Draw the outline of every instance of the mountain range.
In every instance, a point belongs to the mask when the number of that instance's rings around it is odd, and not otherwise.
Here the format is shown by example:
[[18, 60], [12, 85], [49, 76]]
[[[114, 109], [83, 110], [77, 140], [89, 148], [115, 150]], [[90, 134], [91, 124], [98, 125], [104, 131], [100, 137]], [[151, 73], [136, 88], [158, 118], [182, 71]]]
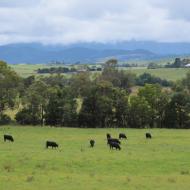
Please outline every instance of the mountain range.
[[152, 60], [185, 55], [190, 55], [190, 43], [168, 43], [140, 41], [122, 41], [124, 42], [106, 43], [94, 43], [96, 42], [88, 43], [79, 43], [68, 45], [44, 45], [37, 43], [20, 43], [4, 45], [0, 46], [0, 60], [3, 60], [11, 64], [26, 63], [31, 64], [44, 63], [48, 63], [57, 61], [67, 63], [93, 63], [100, 62], [107, 59], [114, 57], [120, 61], [135, 60]]

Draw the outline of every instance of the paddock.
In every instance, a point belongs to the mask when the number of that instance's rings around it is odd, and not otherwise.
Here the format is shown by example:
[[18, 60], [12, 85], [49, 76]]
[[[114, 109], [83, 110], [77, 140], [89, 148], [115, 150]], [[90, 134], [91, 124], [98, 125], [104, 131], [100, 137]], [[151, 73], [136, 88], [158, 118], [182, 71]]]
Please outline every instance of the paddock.
[[[0, 178], [1, 190], [17, 190], [24, 189], [31, 190], [43, 188], [47, 190], [51, 190], [55, 189], [60, 190], [64, 189], [71, 190], [103, 190], [107, 189], [112, 190], [136, 190], [134, 189], [147, 190], [155, 189], [164, 190], [173, 190], [177, 189], [186, 190], [190, 190], [190, 130], [149, 129], [154, 138], [150, 141], [145, 138], [146, 129], [89, 129], [67, 128], [33, 127], [19, 127], [11, 126], [9, 127], [0, 127], [0, 134], [3, 138], [3, 134], [12, 134], [16, 140], [14, 143], [4, 143], [2, 138], [0, 145]], [[109, 133], [114, 137], [118, 137], [119, 132], [127, 134], [128, 140], [122, 142], [121, 146], [122, 150], [118, 151], [110, 150], [107, 144], [106, 134]], [[59, 143], [60, 148], [55, 150], [45, 148], [44, 144], [47, 139], [52, 139]], [[95, 139], [96, 145], [93, 149], [89, 147], [89, 139]]]

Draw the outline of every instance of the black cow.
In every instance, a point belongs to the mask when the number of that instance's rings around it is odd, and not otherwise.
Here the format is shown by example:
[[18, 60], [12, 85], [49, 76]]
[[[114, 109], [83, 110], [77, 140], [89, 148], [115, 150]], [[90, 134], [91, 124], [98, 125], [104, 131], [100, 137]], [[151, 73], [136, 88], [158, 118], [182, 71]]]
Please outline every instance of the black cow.
[[152, 137], [150, 133], [146, 133], [146, 139], [151, 139]]
[[107, 136], [107, 139], [110, 139], [111, 137], [111, 136], [108, 132], [106, 136]]
[[4, 135], [4, 141], [5, 143], [8, 139], [8, 141], [14, 142], [14, 140], [12, 136], [10, 135]]
[[121, 143], [118, 139], [114, 138], [111, 138], [107, 140], [107, 144], [110, 144], [111, 142], [119, 144], [121, 144]]
[[50, 141], [46, 141], [46, 148], [51, 147], [53, 148], [51, 149], [55, 148], [58, 148], [59, 145], [55, 142]]
[[109, 142], [110, 148], [110, 149], [114, 149], [114, 147], [117, 151], [118, 149], [121, 150], [121, 148], [119, 144], [115, 142]]
[[92, 147], [93, 148], [95, 144], [95, 141], [94, 140], [90, 140], [90, 147]]
[[127, 139], [126, 135], [124, 133], [120, 133], [119, 135], [119, 139]]

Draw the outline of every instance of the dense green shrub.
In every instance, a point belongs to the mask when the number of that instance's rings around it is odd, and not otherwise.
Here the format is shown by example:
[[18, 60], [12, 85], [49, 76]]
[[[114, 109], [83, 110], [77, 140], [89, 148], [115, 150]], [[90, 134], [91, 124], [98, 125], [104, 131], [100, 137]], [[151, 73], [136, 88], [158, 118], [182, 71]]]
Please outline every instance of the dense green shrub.
[[31, 110], [29, 109], [23, 108], [25, 109], [23, 109], [17, 113], [15, 118], [18, 123], [22, 125], [28, 125], [33, 124], [31, 125], [36, 125], [40, 124], [40, 120], [38, 116], [34, 114], [31, 114]]
[[10, 124], [11, 120], [11, 119], [8, 115], [4, 114], [0, 114], [0, 125], [3, 125]]

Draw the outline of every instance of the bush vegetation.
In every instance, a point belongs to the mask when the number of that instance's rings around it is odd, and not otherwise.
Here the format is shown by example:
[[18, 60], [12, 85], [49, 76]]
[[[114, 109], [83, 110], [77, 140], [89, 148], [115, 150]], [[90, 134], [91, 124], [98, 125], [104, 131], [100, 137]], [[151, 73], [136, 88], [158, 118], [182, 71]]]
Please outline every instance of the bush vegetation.
[[[117, 64], [117, 60], [111, 59], [106, 62], [101, 73], [93, 79], [88, 71], [73, 74], [69, 79], [59, 74], [46, 77], [37, 78], [33, 76], [26, 78], [21, 78], [4, 62], [0, 62], [0, 89], [0, 118], [2, 124], [5, 119], [8, 123], [9, 119], [4, 116], [6, 110], [14, 108], [16, 106], [21, 105], [21, 108], [16, 115], [15, 119], [20, 124], [60, 126], [78, 127], [103, 128], [112, 127], [149, 128], [190, 128], [189, 124], [190, 120], [190, 72], [183, 80], [172, 83], [146, 73], [138, 77], [133, 73], [118, 69]], [[132, 92], [132, 88], [137, 85], [141, 86], [135, 96]]]

